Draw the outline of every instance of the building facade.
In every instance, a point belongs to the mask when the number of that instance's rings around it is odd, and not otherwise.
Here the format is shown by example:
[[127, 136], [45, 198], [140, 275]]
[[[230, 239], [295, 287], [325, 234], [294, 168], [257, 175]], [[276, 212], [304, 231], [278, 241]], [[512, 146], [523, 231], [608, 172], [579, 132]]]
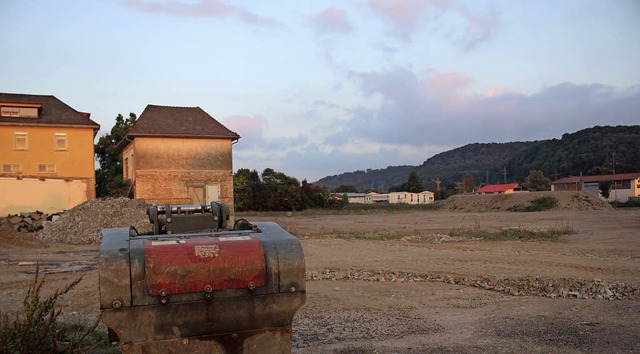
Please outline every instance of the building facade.
[[89, 118], [90, 114], [77, 111], [55, 97], [48, 95], [37, 95], [0, 93], [0, 189], [0, 215], [37, 210], [47, 213], [63, 211], [95, 197], [94, 138], [100, 126]]
[[199, 107], [176, 107], [148, 105], [127, 135], [119, 145], [122, 149], [123, 178], [131, 180], [134, 186], [134, 196], [156, 204], [206, 204], [217, 201], [227, 204], [233, 211], [233, 184], [232, 145], [241, 137], [225, 127]]
[[[640, 172], [634, 173], [617, 174], [588, 176], [572, 176], [563, 178], [556, 181], [552, 182], [551, 187], [552, 191], [579, 191], [583, 190], [610, 202], [614, 201], [625, 202], [631, 198], [640, 196]], [[608, 198], [603, 197], [600, 188], [601, 182], [608, 182], [611, 187]]]

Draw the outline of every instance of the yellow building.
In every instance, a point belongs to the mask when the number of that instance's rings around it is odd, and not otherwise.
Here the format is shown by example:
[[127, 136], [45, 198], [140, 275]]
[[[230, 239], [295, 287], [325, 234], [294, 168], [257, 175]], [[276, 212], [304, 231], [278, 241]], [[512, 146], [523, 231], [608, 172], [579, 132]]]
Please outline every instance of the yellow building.
[[208, 204], [214, 201], [220, 201], [228, 205], [233, 212], [233, 187], [232, 144], [240, 138], [238, 134], [228, 129], [199, 107], [176, 107], [148, 105], [127, 135], [119, 145], [122, 149], [123, 178], [131, 180], [134, 186], [134, 196], [155, 204]]
[[69, 209], [95, 196], [94, 138], [100, 126], [89, 118], [90, 114], [76, 111], [54, 96], [0, 93], [0, 215], [12, 214], [24, 211], [33, 211], [37, 210], [47, 213], [57, 212]]

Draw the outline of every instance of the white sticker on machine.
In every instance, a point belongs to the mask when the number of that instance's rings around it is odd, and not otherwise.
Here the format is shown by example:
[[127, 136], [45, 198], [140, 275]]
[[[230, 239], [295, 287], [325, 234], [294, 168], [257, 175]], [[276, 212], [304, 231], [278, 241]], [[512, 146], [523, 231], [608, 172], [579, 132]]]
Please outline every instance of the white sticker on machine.
[[219, 240], [222, 241], [236, 241], [249, 240], [252, 238], [249, 236], [233, 236], [229, 237], [219, 237]]

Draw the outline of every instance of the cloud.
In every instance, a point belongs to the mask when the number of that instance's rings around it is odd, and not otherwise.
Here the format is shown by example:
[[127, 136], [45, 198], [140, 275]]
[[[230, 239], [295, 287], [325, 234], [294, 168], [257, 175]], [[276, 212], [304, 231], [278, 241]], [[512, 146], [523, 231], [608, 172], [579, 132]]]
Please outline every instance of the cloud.
[[466, 51], [475, 49], [481, 43], [489, 41], [500, 24], [498, 12], [494, 11], [483, 14], [472, 11], [455, 0], [369, 0], [369, 7], [372, 11], [391, 25], [393, 36], [405, 41], [411, 41], [413, 35], [427, 27], [436, 32], [444, 32], [445, 38], [449, 38], [453, 43]]
[[350, 33], [354, 30], [348, 18], [347, 13], [344, 9], [330, 7], [312, 16], [310, 20], [315, 29], [319, 32], [329, 32]]
[[267, 122], [265, 118], [261, 116], [256, 116], [252, 117], [248, 116], [233, 116], [224, 120], [223, 124], [229, 129], [238, 133], [242, 137], [240, 139], [234, 148], [239, 150], [248, 149], [257, 145], [261, 145], [265, 143], [263, 135]]
[[350, 108], [351, 118], [341, 131], [326, 138], [328, 144], [345, 144], [355, 139], [365, 139], [383, 144], [408, 144], [413, 146], [436, 145], [451, 145], [458, 146], [475, 142], [500, 142], [545, 139], [596, 125], [637, 124], [640, 113], [640, 88], [636, 86], [623, 90], [600, 84], [588, 84], [562, 83], [544, 88], [535, 94], [525, 94], [506, 90], [502, 88], [489, 90], [489, 94], [466, 93], [474, 79], [458, 73], [439, 73], [432, 70], [420, 77], [408, 69], [398, 67], [378, 72], [352, 72], [350, 77], [368, 97], [378, 97], [379, 105], [360, 105]]
[[247, 23], [262, 27], [282, 27], [281, 23], [274, 19], [261, 16], [237, 6], [228, 5], [221, 1], [217, 0], [199, 0], [195, 1], [175, 0], [125, 0], [123, 3], [127, 6], [144, 12], [153, 13], [160, 13], [178, 17], [207, 18], [217, 18], [236, 17]]

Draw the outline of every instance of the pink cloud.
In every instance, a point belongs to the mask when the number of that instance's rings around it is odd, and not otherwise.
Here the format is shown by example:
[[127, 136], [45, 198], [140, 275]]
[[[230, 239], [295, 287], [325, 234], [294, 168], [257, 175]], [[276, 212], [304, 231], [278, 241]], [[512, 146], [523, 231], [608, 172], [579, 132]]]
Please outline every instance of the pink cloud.
[[228, 5], [218, 0], [201, 0], [193, 2], [187, 2], [179, 0], [125, 0], [124, 5], [149, 13], [162, 13], [180, 17], [193, 17], [197, 18], [216, 17], [221, 18], [235, 16], [248, 23], [260, 26], [269, 27], [277, 27], [282, 25], [279, 22], [273, 19], [260, 16], [237, 6]]
[[224, 120], [224, 125], [228, 128], [238, 133], [241, 137], [238, 146], [240, 148], [247, 148], [264, 142], [263, 133], [266, 127], [267, 123], [266, 119], [261, 116], [233, 116]]
[[485, 95], [488, 97], [500, 96], [500, 95], [504, 94], [504, 88], [499, 86], [497, 86], [495, 87], [487, 89]]
[[481, 43], [489, 41], [499, 25], [499, 17], [497, 12], [481, 13], [469, 10], [456, 0], [369, 0], [369, 7], [372, 11], [391, 24], [393, 34], [404, 40], [411, 40], [412, 35], [428, 24], [432, 24], [432, 30], [446, 25], [440, 19], [445, 13], [451, 13], [463, 20], [460, 28], [455, 29], [450, 40], [464, 50], [471, 50]]
[[312, 23], [318, 31], [328, 31], [337, 32], [348, 33], [352, 32], [353, 28], [351, 24], [348, 19], [347, 14], [345, 10], [333, 7], [330, 7], [315, 15], [311, 19]]
[[369, 6], [373, 11], [382, 17], [387, 19], [405, 35], [409, 35], [419, 27], [425, 19], [427, 11], [443, 11], [451, 6], [451, 0], [369, 0]]
[[439, 73], [431, 76], [424, 80], [425, 88], [439, 92], [443, 92], [453, 93], [463, 89], [467, 87], [475, 81], [472, 77], [463, 74], [457, 73], [445, 73], [439, 74]]

